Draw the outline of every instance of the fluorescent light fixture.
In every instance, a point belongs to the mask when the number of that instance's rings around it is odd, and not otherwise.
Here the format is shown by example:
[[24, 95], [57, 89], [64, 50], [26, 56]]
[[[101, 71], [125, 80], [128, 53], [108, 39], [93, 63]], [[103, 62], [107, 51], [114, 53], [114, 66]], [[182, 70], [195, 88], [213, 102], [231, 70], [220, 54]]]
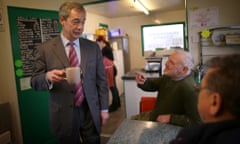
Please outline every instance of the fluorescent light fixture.
[[147, 15], [149, 14], [149, 13], [148, 9], [144, 6], [140, 0], [134, 0], [135, 7], [141, 10], [142, 11]]
[[157, 24], [160, 24], [161, 23], [160, 20], [156, 19], [153, 21]]

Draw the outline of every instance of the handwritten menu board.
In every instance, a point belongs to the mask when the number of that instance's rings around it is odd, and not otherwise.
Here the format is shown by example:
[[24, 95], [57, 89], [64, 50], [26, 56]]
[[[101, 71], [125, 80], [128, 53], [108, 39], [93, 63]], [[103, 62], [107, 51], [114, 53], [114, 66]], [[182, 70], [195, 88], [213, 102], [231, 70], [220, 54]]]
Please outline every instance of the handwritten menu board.
[[37, 18], [21, 17], [17, 17], [17, 23], [19, 40], [21, 57], [22, 61], [23, 69], [23, 77], [31, 76], [33, 68], [32, 64], [34, 60], [36, 47], [42, 43], [43, 42], [52, 38], [60, 34], [59, 28], [59, 24], [57, 19], [43, 19]]

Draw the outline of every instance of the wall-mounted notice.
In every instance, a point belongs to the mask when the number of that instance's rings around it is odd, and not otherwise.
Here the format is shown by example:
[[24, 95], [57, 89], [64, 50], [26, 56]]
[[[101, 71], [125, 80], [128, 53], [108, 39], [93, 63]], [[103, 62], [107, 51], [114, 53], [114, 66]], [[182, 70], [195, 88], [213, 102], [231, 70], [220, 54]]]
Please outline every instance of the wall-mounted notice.
[[37, 46], [41, 44], [41, 43], [58, 35], [59, 35], [59, 24], [57, 19], [42, 19], [36, 18], [22, 17], [18, 17], [17, 19], [17, 23], [19, 40], [21, 56], [22, 61], [23, 65], [23, 73], [24, 71], [23, 77], [31, 76], [32, 72], [32, 63], [34, 59], [35, 55], [34, 54]]
[[190, 11], [189, 16], [190, 14], [190, 19], [189, 24], [190, 22], [190, 28], [205, 28], [218, 25], [219, 23], [219, 11], [217, 7], [211, 7], [209, 8], [204, 8], [194, 9]]

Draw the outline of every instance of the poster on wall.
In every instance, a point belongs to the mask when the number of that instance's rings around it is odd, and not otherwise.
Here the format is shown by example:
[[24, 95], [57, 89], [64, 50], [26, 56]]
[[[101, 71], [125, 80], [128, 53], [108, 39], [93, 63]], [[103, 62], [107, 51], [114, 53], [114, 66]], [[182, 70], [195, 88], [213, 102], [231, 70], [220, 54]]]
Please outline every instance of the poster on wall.
[[195, 8], [191, 10], [190, 11], [189, 16], [190, 14], [190, 19], [189, 24], [190, 22], [190, 26], [191, 30], [193, 28], [205, 28], [218, 25], [219, 23], [219, 11], [217, 7], [210, 7], [208, 8]]

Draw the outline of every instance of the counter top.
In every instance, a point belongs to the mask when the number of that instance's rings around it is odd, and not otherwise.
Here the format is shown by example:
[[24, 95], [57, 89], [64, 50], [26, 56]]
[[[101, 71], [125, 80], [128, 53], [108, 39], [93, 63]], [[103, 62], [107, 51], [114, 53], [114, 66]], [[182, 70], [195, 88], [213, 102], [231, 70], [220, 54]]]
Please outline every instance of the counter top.
[[157, 122], [145, 121], [141, 121], [135, 120], [125, 119], [120, 126], [111, 137], [107, 144], [164, 144], [168, 143], [174, 138], [175, 138], [178, 133], [182, 128], [182, 127], [166, 124], [161, 124]]
[[122, 76], [122, 80], [135, 80], [135, 76], [136, 72], [140, 72], [145, 74], [147, 78], [148, 76], [149, 78], [152, 77], [159, 77], [159, 73], [157, 72], [147, 72], [143, 70], [135, 69], [137, 70], [132, 70], [128, 72], [124, 75]]

